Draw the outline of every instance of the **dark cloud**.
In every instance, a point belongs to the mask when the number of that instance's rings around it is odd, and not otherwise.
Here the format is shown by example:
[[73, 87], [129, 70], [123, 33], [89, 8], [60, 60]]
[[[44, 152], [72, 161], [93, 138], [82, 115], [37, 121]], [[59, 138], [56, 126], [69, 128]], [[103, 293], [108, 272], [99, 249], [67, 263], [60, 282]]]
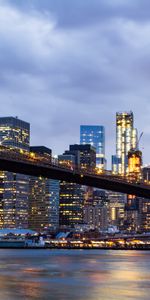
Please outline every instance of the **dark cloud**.
[[145, 131], [143, 142], [145, 161], [149, 161], [149, 136], [150, 130], [149, 123], [150, 97], [149, 82], [150, 44], [149, 40], [150, 32], [149, 10], [150, 4], [147, 0], [78, 0], [74, 1], [66, 0], [25, 0], [0, 1], [0, 93], [1, 115], [17, 115], [21, 118], [30, 122], [32, 131], [32, 144], [43, 144], [53, 148], [55, 153], [62, 153], [69, 144], [79, 142], [79, 124], [101, 124], [106, 126], [106, 133], [107, 155], [109, 156], [115, 152], [115, 111], [133, 110], [135, 114], [135, 126], [141, 131]]
[[149, 13], [150, 5], [149, 0], [91, 0], [78, 0], [74, 1], [66, 0], [25, 0], [6, 0], [12, 5], [24, 11], [38, 10], [42, 13], [50, 13], [54, 14], [57, 20], [57, 26], [64, 27], [69, 27], [88, 26], [103, 21], [104, 19], [113, 18], [117, 17], [122, 18], [136, 19], [142, 21], [149, 20]]

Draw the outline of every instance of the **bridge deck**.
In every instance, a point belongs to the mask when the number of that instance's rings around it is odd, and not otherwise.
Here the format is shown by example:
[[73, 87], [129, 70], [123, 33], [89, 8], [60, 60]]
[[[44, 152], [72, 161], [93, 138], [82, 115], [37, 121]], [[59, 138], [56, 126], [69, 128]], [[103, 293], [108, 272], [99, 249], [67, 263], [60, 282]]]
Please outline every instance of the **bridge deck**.
[[19, 173], [27, 175], [39, 177], [39, 176], [47, 178], [53, 179], [70, 182], [102, 189], [129, 194], [132, 194], [140, 197], [149, 198], [150, 200], [150, 186], [142, 184], [138, 184], [126, 182], [124, 180], [108, 175], [98, 175], [94, 174], [84, 173], [80, 170], [72, 170], [59, 167], [55, 165], [45, 164], [40, 162], [28, 161], [29, 160], [20, 161], [14, 158], [5, 156], [0, 153], [0, 170], [13, 172], [15, 173]]

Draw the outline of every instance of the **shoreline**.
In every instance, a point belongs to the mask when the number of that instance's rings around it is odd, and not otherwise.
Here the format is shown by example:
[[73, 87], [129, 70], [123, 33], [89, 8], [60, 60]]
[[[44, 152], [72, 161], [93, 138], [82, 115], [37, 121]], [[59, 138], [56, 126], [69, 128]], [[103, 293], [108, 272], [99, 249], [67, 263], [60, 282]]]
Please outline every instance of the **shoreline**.
[[112, 250], [121, 251], [119, 250], [127, 251], [131, 250], [144, 251], [150, 251], [150, 248], [144, 247], [126, 247], [108, 247], [110, 248], [104, 247], [33, 247], [35, 246], [31, 247], [12, 247], [14, 246], [7, 247], [3, 246], [5, 247], [0, 247], [0, 249], [10, 249], [21, 250], [19, 249], [28, 250]]

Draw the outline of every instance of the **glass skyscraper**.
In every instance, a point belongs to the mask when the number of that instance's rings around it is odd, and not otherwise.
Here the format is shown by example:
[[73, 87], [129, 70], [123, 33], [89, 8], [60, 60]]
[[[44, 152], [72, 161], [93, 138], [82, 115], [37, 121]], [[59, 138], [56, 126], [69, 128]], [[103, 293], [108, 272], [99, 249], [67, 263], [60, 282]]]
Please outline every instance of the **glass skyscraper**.
[[[58, 229], [59, 223], [59, 180], [48, 179], [46, 178], [40, 177], [30, 176], [29, 185], [29, 200], [30, 198], [29, 205], [29, 228], [30, 228], [37, 231], [42, 231], [46, 229], [46, 230], [55, 231]], [[37, 154], [41, 155], [46, 158], [51, 162], [52, 155], [52, 151], [48, 148], [43, 146], [32, 146], [34, 147], [30, 147], [30, 151]]]
[[106, 164], [105, 157], [105, 130], [104, 126], [96, 125], [81, 125], [80, 128], [80, 144], [89, 144], [96, 148], [96, 167], [103, 169], [105, 168], [105, 162]]
[[[83, 190], [81, 186], [81, 185], [64, 181], [60, 181], [60, 208], [59, 212], [60, 222], [60, 226], [65, 226], [72, 227], [78, 224], [82, 224], [83, 222]], [[78, 154], [77, 153], [72, 154], [72, 152], [67, 151], [65, 152], [68, 152], [58, 156], [58, 160], [60, 165], [65, 165], [63, 166], [69, 165], [70, 167], [75, 165], [76, 158], [74, 157]]]
[[117, 112], [116, 115], [116, 158], [118, 161], [118, 166], [117, 173], [120, 174], [125, 175], [127, 171], [128, 163], [128, 152], [132, 149], [136, 149], [137, 145], [137, 129], [134, 128], [134, 121], [133, 112]]
[[[29, 177], [25, 175], [4, 171], [0, 171], [0, 228], [28, 228], [28, 203], [29, 181]], [[23, 149], [21, 150], [29, 151], [30, 129], [30, 124], [21, 120], [17, 118], [11, 117], [2, 117], [0, 120], [0, 144], [12, 148]]]
[[26, 122], [19, 119], [17, 118], [19, 117], [1, 117], [0, 120], [0, 144], [8, 147], [21, 149], [27, 151], [29, 151], [30, 133], [30, 124]]
[[59, 182], [58, 180], [48, 179], [41, 177], [36, 177], [32, 176], [30, 177], [29, 186], [29, 228], [39, 232], [45, 230], [55, 231], [58, 229], [59, 223]]
[[[128, 176], [133, 177], [133, 168], [134, 164], [136, 164], [137, 154], [137, 139], [137, 130], [134, 126], [134, 116], [132, 111], [127, 112], [117, 112], [116, 115], [116, 155], [112, 155], [112, 170], [114, 174], [118, 174], [122, 176]], [[123, 204], [121, 203], [119, 204], [120, 200], [119, 199], [119, 193], [116, 193], [116, 199], [117, 199], [116, 203], [112, 201], [111, 210], [113, 214], [118, 210], [121, 204], [121, 215], [117, 217], [116, 222], [119, 217], [121, 222], [122, 223], [118, 224], [121, 230], [121, 226], [124, 230], [137, 230], [138, 226], [138, 199], [133, 195], [127, 195]], [[138, 176], [140, 173], [140, 165], [138, 168], [138, 174], [137, 171], [134, 175]], [[140, 162], [142, 157], [138, 157], [138, 165]], [[122, 204], [124, 207], [124, 213], [122, 208]], [[111, 197], [113, 201], [113, 197], [111, 196]], [[112, 220], [114, 217], [112, 215]]]

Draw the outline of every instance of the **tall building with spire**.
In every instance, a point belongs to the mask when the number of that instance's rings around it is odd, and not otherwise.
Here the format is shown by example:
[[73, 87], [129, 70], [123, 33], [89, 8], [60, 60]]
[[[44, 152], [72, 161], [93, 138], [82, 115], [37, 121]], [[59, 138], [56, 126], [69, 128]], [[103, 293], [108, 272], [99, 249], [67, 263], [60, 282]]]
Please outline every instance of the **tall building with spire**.
[[[128, 166], [128, 152], [132, 149], [136, 149], [137, 147], [137, 129], [134, 128], [134, 119], [133, 112], [129, 111], [131, 112], [117, 112], [116, 115], [116, 156], [113, 156], [113, 162], [115, 162], [112, 169], [117, 171], [115, 172], [119, 174], [122, 175], [126, 175]], [[114, 167], [115, 164], [115, 169]]]
[[[131, 181], [136, 181], [138, 182], [141, 178], [142, 174], [141, 170], [142, 164], [142, 153], [139, 149], [139, 142], [138, 137], [137, 130], [134, 126], [134, 119], [133, 112], [132, 111], [128, 112], [117, 112], [116, 115], [116, 155], [112, 156], [112, 172], [120, 175], [125, 176]], [[141, 225], [140, 222], [140, 218], [142, 221], [142, 215], [145, 203], [139, 198], [134, 195], [127, 195], [125, 206], [124, 219], [124, 230], [131, 232], [140, 230]], [[143, 133], [139, 136], [141, 137]], [[144, 215], [143, 221], [145, 217]]]

